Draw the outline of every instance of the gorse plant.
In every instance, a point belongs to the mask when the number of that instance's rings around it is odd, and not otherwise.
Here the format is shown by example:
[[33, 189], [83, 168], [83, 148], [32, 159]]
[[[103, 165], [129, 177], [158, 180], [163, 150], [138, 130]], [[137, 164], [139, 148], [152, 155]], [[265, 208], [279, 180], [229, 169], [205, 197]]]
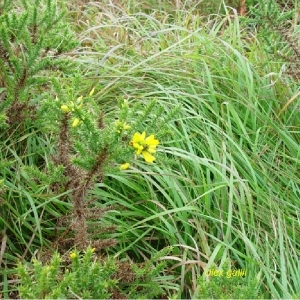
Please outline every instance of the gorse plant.
[[[99, 183], [103, 182], [105, 174], [108, 170], [114, 173], [119, 169], [124, 170], [128, 168], [131, 162], [134, 162], [133, 151], [135, 148], [137, 154], [142, 154], [146, 162], [151, 163], [155, 160], [154, 154], [159, 141], [155, 139], [153, 134], [145, 139], [145, 134], [134, 133], [132, 140], [130, 142], [130, 137], [133, 133], [134, 128], [138, 128], [147, 126], [138, 120], [134, 122], [133, 117], [138, 114], [137, 107], [130, 108], [127, 101], [120, 102], [120, 107], [116, 116], [118, 117], [117, 121], [110, 121], [107, 123], [103, 113], [98, 111], [97, 106], [92, 99], [94, 88], [89, 92], [88, 97], [80, 96], [75, 100], [65, 101], [59, 99], [67, 99], [60, 87], [58, 94], [57, 106], [61, 103], [60, 108], [61, 112], [61, 121], [58, 133], [58, 138], [57, 142], [58, 146], [57, 152], [53, 159], [56, 166], [63, 166], [66, 180], [60, 188], [64, 191], [71, 190], [70, 195], [73, 205], [73, 213], [70, 227], [76, 233], [74, 238], [76, 246], [81, 249], [86, 248], [91, 242], [97, 249], [114, 244], [113, 240], [107, 241], [102, 240], [92, 241], [89, 237], [87, 220], [95, 219], [100, 220], [102, 213], [109, 208], [96, 208], [96, 207], [88, 209], [86, 205], [92, 205], [96, 199], [89, 198], [88, 192], [93, 186], [95, 182]], [[144, 108], [148, 115], [152, 114], [159, 118], [159, 109], [154, 107], [155, 100]], [[150, 129], [159, 134], [164, 126], [159, 129], [155, 126]], [[100, 233], [99, 228], [95, 228], [98, 235]], [[74, 90], [69, 94], [74, 95]], [[56, 188], [59, 183], [57, 181]], [[110, 229], [114, 229], [113, 225]]]
[[158, 279], [159, 274], [165, 266], [165, 262], [157, 263], [157, 260], [170, 252], [172, 248], [167, 248], [153, 256], [145, 265], [139, 265], [127, 262], [119, 262], [115, 259], [109, 258], [97, 258], [95, 254], [95, 248], [88, 247], [82, 254], [76, 250], [71, 252], [68, 259], [64, 259], [56, 252], [52, 257], [49, 263], [43, 265], [40, 261], [35, 258], [31, 264], [26, 264], [18, 263], [17, 269], [20, 280], [18, 287], [20, 297], [26, 299], [59, 299], [63, 298], [72, 299], [78, 299], [78, 297], [85, 299], [109, 299], [107, 298], [120, 299], [132, 298], [147, 299], [162, 296], [163, 290], [161, 286], [168, 277]]
[[48, 265], [44, 265], [39, 261], [34, 259], [31, 265], [18, 264], [18, 274], [20, 278], [20, 283], [19, 288], [20, 297], [28, 299], [54, 299], [65, 298], [72, 299], [77, 296], [78, 297], [97, 299], [109, 298], [111, 294], [109, 291], [115, 287], [117, 281], [110, 278], [116, 271], [117, 265], [111, 259], [104, 262], [96, 262], [93, 256], [94, 249], [88, 248], [82, 256], [76, 251], [70, 254], [70, 258], [71, 262], [69, 266], [63, 260], [61, 256], [57, 253], [53, 255], [51, 260]]
[[[132, 143], [129, 136], [131, 128], [122, 114], [134, 115], [129, 109], [128, 102], [121, 103], [120, 120], [106, 124], [102, 113], [98, 113], [98, 121], [92, 111], [98, 108], [92, 106], [92, 90], [87, 97], [79, 96], [75, 101], [61, 101], [57, 98], [52, 113], [50, 109], [52, 102], [48, 105], [45, 99], [45, 109], [40, 111], [40, 120], [45, 120], [44, 124], [40, 124], [40, 130], [46, 132], [45, 128], [50, 128], [50, 123], [55, 121], [60, 117], [60, 124], [56, 122], [57, 142], [57, 148], [52, 155], [52, 161], [45, 170], [40, 171], [34, 166], [23, 166], [27, 173], [34, 181], [48, 184], [53, 194], [65, 193], [70, 189], [70, 198], [73, 205], [73, 212], [69, 219], [66, 233], [71, 228], [75, 234], [73, 238], [63, 235], [64, 241], [68, 243], [72, 240], [79, 249], [83, 249], [91, 243], [99, 249], [114, 244], [113, 240], [102, 240], [92, 241], [88, 232], [87, 220], [101, 220], [102, 214], [110, 208], [88, 207], [94, 203], [96, 199], [89, 198], [89, 191], [95, 182], [102, 183], [106, 170], [115, 171], [128, 168], [130, 164], [128, 160], [134, 162], [133, 157], [134, 147], [137, 154], [142, 154], [147, 162], [151, 162], [155, 159], [154, 154], [159, 141], [152, 136], [137, 139], [138, 133], [133, 134]], [[151, 102], [146, 109], [148, 114], [152, 113], [155, 102]], [[101, 228], [93, 226], [92, 235], [101, 234]], [[143, 126], [138, 119], [132, 127], [139, 127]], [[63, 241], [59, 237], [55, 244], [61, 246]], [[113, 230], [114, 226], [104, 229], [105, 232]], [[120, 164], [114, 165], [115, 160]], [[151, 129], [159, 132], [155, 127]], [[61, 88], [58, 94], [63, 93]], [[61, 198], [67, 199], [67, 195]], [[67, 221], [64, 216], [63, 222]], [[55, 115], [56, 110], [59, 116]], [[45, 172], [48, 176], [45, 179]], [[155, 116], [159, 116], [158, 111]], [[48, 114], [43, 117], [43, 113]]]
[[7, 124], [14, 129], [14, 124], [19, 126], [27, 119], [33, 119], [38, 105], [34, 95], [34, 91], [40, 91], [43, 84], [48, 84], [48, 76], [56, 72], [66, 72], [70, 66], [70, 61], [61, 58], [61, 54], [73, 48], [78, 44], [73, 33], [62, 19], [65, 12], [58, 13], [57, 7], [54, 1], [49, 0], [45, 3], [40, 0], [33, 1], [24, 1], [21, 9], [8, 2], [4, 3], [0, 20], [1, 24], [0, 31], [0, 56], [1, 60], [0, 67], [1, 73], [0, 84], [5, 89], [2, 93], [1, 110], [5, 109], [7, 118]]
[[[36, 175], [41, 174], [40, 170], [45, 167], [50, 147], [50, 136], [46, 137], [40, 130], [39, 125], [44, 121], [40, 118], [43, 105], [40, 94], [49, 93], [50, 85], [49, 77], [68, 73], [74, 64], [67, 58], [63, 57], [64, 53], [74, 48], [78, 43], [73, 32], [63, 18], [64, 12], [59, 13], [55, 1], [40, 1], [22, 1], [21, 3], [13, 1], [5, 1], [1, 3], [0, 26], [0, 107], [1, 125], [0, 141], [1, 153], [1, 177], [4, 181], [1, 204], [0, 226], [3, 236], [7, 238], [6, 250], [21, 253], [25, 256], [32, 251], [36, 243], [40, 245], [46, 244], [47, 239], [43, 239], [42, 221], [43, 215], [48, 220], [53, 220], [53, 209], [58, 205], [60, 211], [65, 213], [69, 203], [58, 202], [58, 195], [49, 193], [47, 173], [36, 179]], [[53, 170], [52, 179], [61, 176], [61, 169]], [[35, 177], [30, 177], [28, 170], [33, 172]], [[51, 222], [45, 221], [46, 228]], [[53, 233], [45, 229], [51, 237]]]
[[289, 75], [299, 81], [300, 77], [299, 71], [300, 55], [298, 44], [299, 33], [297, 8], [293, 1], [285, 1], [259, 0], [256, 6], [249, 6], [249, 13], [252, 17], [244, 20], [246, 23], [254, 25], [257, 29], [258, 36], [262, 38], [264, 42], [264, 49], [273, 56], [274, 61], [280, 61], [286, 64], [284, 71]]

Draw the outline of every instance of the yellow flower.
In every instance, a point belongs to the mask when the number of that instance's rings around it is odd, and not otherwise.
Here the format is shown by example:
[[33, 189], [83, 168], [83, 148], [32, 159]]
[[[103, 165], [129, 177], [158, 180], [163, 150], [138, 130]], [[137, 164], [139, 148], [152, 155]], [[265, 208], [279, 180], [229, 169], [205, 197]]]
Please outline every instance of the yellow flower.
[[152, 163], [156, 158], [148, 152], [146, 151], [142, 151], [142, 155], [145, 161], [149, 163]]
[[78, 255], [74, 252], [73, 251], [70, 255], [71, 260], [72, 259], [75, 259], [77, 256]]
[[93, 96], [95, 89], [96, 88], [94, 88], [90, 91], [89, 96]]
[[66, 105], [62, 105], [61, 108], [62, 111], [65, 112], [69, 112], [70, 110], [68, 106]]
[[97, 248], [92, 248], [91, 251], [91, 253], [94, 253], [96, 249]]
[[74, 127], [78, 126], [78, 125], [80, 121], [78, 118], [74, 118], [73, 120], [72, 127]]
[[129, 168], [130, 166], [130, 164], [129, 163], [125, 163], [121, 165], [120, 166], [120, 170], [125, 170]]
[[141, 134], [137, 132], [136, 132], [133, 137], [132, 142], [131, 140], [130, 145], [134, 147], [136, 152], [136, 154], [140, 155], [141, 154], [146, 162], [151, 163], [155, 160], [155, 158], [152, 154], [156, 153], [156, 148], [159, 143], [159, 140], [155, 139], [153, 134], [148, 137], [146, 137], [146, 133], [145, 131]]

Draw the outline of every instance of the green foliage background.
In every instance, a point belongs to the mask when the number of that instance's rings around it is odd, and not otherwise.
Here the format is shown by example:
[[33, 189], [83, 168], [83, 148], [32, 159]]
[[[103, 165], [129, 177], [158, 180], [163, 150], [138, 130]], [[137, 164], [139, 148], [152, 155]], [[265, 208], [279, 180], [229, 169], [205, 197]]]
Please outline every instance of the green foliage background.
[[[298, 298], [300, 293], [299, 250], [299, 201], [300, 197], [299, 162], [299, 78], [297, 70], [300, 55], [295, 44], [299, 34], [297, 1], [246, 1], [248, 16], [238, 17], [238, 3], [214, 3], [191, 1], [157, 1], [152, 5], [140, 1], [94, 2], [81, 1], [61, 3], [42, 1], [5, 1], [0, 4], [0, 202], [1, 209], [0, 222], [1, 239], [0, 266], [2, 297], [9, 298], [16, 292], [15, 268], [19, 260], [24, 263], [35, 257], [46, 262], [54, 247], [63, 253], [71, 249], [80, 233], [74, 222], [78, 216], [78, 203], [82, 205], [87, 230], [86, 241], [99, 241], [98, 253], [143, 263], [160, 250], [172, 245], [172, 252], [163, 258], [167, 263], [161, 272], [167, 280], [159, 281], [168, 296], [174, 298], [201, 297], [199, 286], [211, 283], [202, 273], [207, 269], [225, 266], [247, 270], [247, 277], [242, 279], [245, 290], [255, 282], [259, 294], [269, 298]], [[154, 135], [160, 140], [155, 164], [148, 164], [135, 155], [128, 145], [133, 133], [143, 131]], [[85, 105], [65, 117], [60, 107], [82, 96]], [[115, 120], [126, 121], [132, 128], [126, 132], [117, 133]], [[130, 160], [131, 168], [120, 172], [119, 165]], [[71, 127], [74, 116], [83, 122], [77, 127]], [[83, 192], [79, 202], [76, 187]], [[227, 280], [228, 289], [234, 281]]]

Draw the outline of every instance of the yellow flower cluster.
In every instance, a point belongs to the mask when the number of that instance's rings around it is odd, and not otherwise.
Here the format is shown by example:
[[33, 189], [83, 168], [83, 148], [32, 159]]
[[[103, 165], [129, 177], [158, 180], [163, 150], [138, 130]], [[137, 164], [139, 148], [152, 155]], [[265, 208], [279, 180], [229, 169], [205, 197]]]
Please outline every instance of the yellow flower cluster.
[[[145, 131], [141, 134], [137, 132], [136, 132], [133, 137], [129, 144], [131, 146], [135, 149], [135, 153], [138, 155], [142, 155], [145, 161], [149, 163], [152, 163], [156, 158], [152, 155], [156, 152], [156, 148], [159, 143], [159, 140], [155, 139], [153, 134], [147, 137], [146, 138], [146, 133]], [[121, 165], [120, 166], [120, 170], [125, 170], [129, 168], [130, 164], [127, 162]]]
[[146, 138], [146, 133], [145, 131], [141, 134], [137, 132], [134, 134], [133, 138], [130, 142], [130, 145], [134, 148], [137, 155], [142, 155], [146, 162], [151, 163], [155, 160], [155, 158], [152, 154], [156, 153], [156, 148], [159, 143], [159, 140], [155, 139], [153, 134], [147, 137]]
[[[83, 96], [81, 96], [77, 98], [76, 101], [72, 101], [67, 103], [67, 104], [61, 106], [61, 110], [66, 113], [73, 112], [76, 110], [81, 109], [83, 105]], [[79, 125], [79, 124], [83, 122], [78, 118], [73, 118], [72, 121], [72, 127], [75, 127]], [[94, 94], [95, 88], [94, 88], [90, 91], [89, 96], [91, 96]]]
[[63, 105], [61, 106], [61, 110], [64, 112], [73, 112], [77, 109], [80, 109], [82, 107], [83, 103], [83, 96], [81, 96], [77, 98], [76, 102], [72, 101], [67, 103], [67, 105]]
[[[62, 105], [61, 108], [62, 111], [66, 113], [70, 112], [74, 112], [76, 110], [81, 108], [83, 104], [83, 96], [81, 96], [77, 98], [76, 102], [70, 102], [66, 105]], [[81, 122], [79, 118], [73, 118], [72, 121], [72, 127], [74, 127], [78, 126]]]

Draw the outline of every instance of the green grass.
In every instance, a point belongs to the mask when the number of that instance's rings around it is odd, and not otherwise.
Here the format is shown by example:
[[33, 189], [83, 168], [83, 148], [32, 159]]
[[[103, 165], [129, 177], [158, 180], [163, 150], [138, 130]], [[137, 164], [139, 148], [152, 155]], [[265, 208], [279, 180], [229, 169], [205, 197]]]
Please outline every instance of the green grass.
[[[174, 246], [174, 252], [167, 257], [168, 266], [163, 272], [174, 275], [176, 281], [177, 297], [188, 298], [196, 294], [195, 278], [202, 276], [204, 270], [224, 264], [229, 260], [233, 267], [247, 270], [248, 284], [256, 277], [265, 298], [298, 298], [300, 291], [299, 259], [300, 151], [299, 100], [295, 96], [299, 90], [297, 83], [283, 73], [283, 64], [277, 61], [266, 51], [263, 39], [243, 24], [229, 7], [226, 15], [204, 16], [195, 12], [195, 6], [184, 3], [172, 6], [165, 1], [157, 1], [154, 7], [144, 7], [134, 0], [113, 5], [90, 2], [81, 11], [71, 6], [70, 21], [76, 29], [82, 46], [69, 55], [78, 63], [86, 81], [82, 83], [82, 90], [88, 90], [96, 84], [96, 101], [106, 114], [107, 120], [114, 120], [118, 98], [128, 99], [130, 107], [138, 103], [145, 105], [154, 99], [163, 107], [166, 115], [180, 104], [180, 110], [171, 120], [167, 120], [168, 135], [164, 136], [158, 149], [157, 164], [151, 165], [137, 161], [132, 168], [122, 173], [107, 172], [105, 182], [96, 184], [92, 194], [99, 200], [99, 204], [114, 207], [101, 221], [103, 225], [116, 224], [116, 232], [102, 235], [117, 238], [118, 244], [107, 252], [122, 258], [130, 257], [136, 261], [148, 259], [151, 254], [169, 245]], [[17, 147], [21, 140], [9, 142], [1, 153], [1, 160], [10, 159], [19, 166], [18, 171], [5, 166], [1, 176], [10, 179], [6, 181], [9, 201], [6, 212], [10, 216], [0, 218], [3, 225], [10, 233], [6, 242], [5, 260], [8, 264], [16, 260], [16, 252], [19, 256], [34, 255], [35, 250], [49, 245], [55, 225], [53, 219], [66, 213], [71, 204], [61, 201], [61, 194], [47, 196], [48, 188], [32, 182], [24, 166], [37, 164], [40, 156], [49, 161], [53, 142], [52, 138], [27, 130], [27, 157], [21, 157]], [[144, 122], [147, 133], [151, 134], [151, 123], [155, 116], [150, 115]], [[8, 291], [7, 276], [2, 289]], [[157, 122], [166, 122], [162, 115]]]

